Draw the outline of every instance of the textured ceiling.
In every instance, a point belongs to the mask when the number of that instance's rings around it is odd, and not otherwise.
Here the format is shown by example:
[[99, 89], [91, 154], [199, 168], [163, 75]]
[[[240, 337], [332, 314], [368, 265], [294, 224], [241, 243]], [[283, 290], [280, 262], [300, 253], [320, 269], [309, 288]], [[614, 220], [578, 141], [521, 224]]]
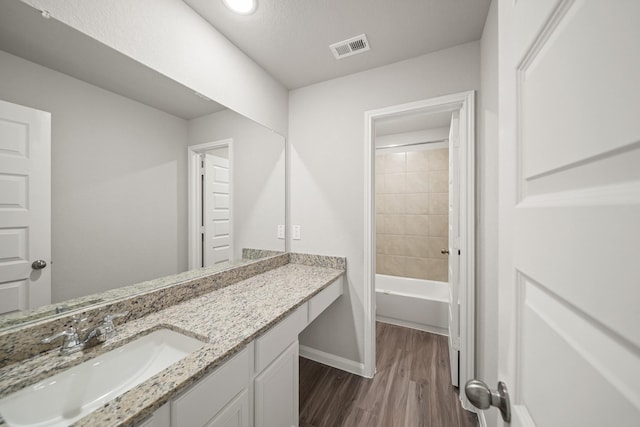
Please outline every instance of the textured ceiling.
[[[221, 0], [183, 0], [238, 47], [287, 87], [292, 89], [376, 67], [480, 39], [491, 0], [258, 0], [258, 7], [254, 15], [244, 16], [234, 14], [227, 9]], [[362, 34], [366, 34], [371, 47], [370, 51], [339, 60], [334, 59], [328, 45]]]

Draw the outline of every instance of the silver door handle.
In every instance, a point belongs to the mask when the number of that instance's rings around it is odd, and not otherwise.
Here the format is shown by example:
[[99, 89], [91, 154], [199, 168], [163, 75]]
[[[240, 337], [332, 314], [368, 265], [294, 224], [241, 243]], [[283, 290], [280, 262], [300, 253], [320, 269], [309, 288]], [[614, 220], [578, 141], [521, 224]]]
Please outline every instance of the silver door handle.
[[495, 406], [500, 410], [503, 420], [508, 423], [511, 421], [510, 404], [509, 396], [506, 384], [501, 381], [498, 384], [497, 391], [492, 391], [483, 381], [472, 379], [467, 382], [465, 386], [465, 393], [470, 402], [476, 407], [483, 410], [487, 409], [491, 406]]
[[39, 270], [44, 269], [47, 265], [46, 261], [42, 260], [37, 260], [32, 263], [32, 269], [37, 270]]
[[447, 248], [442, 248], [440, 252], [442, 253], [440, 254], [446, 255], [444, 254], [448, 255], [450, 254], [450, 250]]

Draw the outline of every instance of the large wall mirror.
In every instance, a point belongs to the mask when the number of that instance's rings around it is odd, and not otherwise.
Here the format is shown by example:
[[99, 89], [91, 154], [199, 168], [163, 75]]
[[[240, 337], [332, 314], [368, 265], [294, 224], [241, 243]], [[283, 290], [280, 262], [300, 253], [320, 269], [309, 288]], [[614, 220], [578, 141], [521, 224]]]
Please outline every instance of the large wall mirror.
[[[0, 156], [0, 329], [64, 311], [122, 296], [121, 288], [173, 274], [159, 286], [286, 250], [284, 237], [277, 234], [285, 225], [285, 142], [284, 137], [158, 73], [21, 2], [0, 2]], [[29, 137], [39, 132], [37, 119], [32, 128], [22, 126], [12, 115], [37, 110], [50, 113], [50, 218], [51, 252], [42, 270], [26, 255], [37, 231], [13, 220], [22, 212], [34, 216], [28, 185], [48, 167], [32, 166], [23, 173], [14, 168], [36, 157], [37, 146], [29, 146]], [[35, 299], [26, 283], [36, 287], [45, 276], [50, 275], [50, 298]]]

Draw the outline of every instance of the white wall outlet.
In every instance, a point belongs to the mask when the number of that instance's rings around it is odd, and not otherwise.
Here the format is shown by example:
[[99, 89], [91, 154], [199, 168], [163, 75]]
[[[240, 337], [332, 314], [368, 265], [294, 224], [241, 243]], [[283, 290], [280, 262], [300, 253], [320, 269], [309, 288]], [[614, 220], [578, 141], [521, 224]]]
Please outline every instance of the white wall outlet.
[[280, 239], [285, 239], [285, 225], [278, 225], [277, 228], [277, 238]]
[[301, 240], [301, 227], [298, 225], [294, 225], [293, 228], [293, 240]]

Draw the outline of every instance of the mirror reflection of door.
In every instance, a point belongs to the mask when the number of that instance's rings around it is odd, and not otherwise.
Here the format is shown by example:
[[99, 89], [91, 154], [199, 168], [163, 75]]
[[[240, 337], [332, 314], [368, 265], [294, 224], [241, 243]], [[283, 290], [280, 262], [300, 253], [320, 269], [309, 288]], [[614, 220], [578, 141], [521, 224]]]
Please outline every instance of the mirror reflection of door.
[[202, 198], [201, 202], [202, 210], [202, 266], [205, 267], [233, 260], [231, 217], [231, 193], [229, 149], [225, 146], [209, 150], [201, 154], [202, 175]]
[[51, 302], [51, 270], [49, 266], [51, 249], [50, 210], [50, 167], [51, 115], [47, 112], [42, 111], [7, 102], [0, 101], [0, 314], [34, 308]]

